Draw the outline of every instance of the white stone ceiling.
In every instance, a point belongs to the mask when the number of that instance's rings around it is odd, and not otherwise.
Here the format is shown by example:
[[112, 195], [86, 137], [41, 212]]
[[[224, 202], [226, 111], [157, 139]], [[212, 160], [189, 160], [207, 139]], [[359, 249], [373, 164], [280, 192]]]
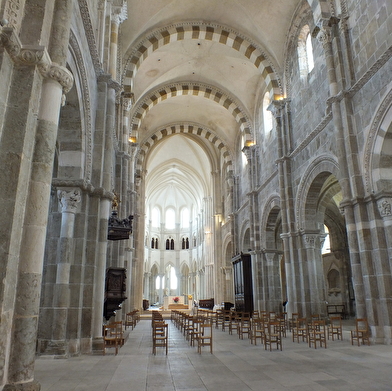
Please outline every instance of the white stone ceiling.
[[[233, 107], [238, 107], [251, 134], [257, 124], [255, 118], [262, 93], [271, 82], [265, 71], [265, 66], [270, 66], [277, 79], [281, 79], [288, 28], [300, 0], [128, 0], [128, 19], [121, 24], [121, 44], [124, 61], [127, 66], [123, 73], [123, 84], [128, 86], [128, 91], [133, 93], [135, 102], [131, 114], [131, 125], [137, 122], [136, 130], [130, 130], [137, 135], [137, 142], [141, 145], [159, 130], [171, 124], [192, 123], [211, 131], [221, 140], [232, 154], [236, 151], [241, 131], [240, 123], [233, 113]], [[201, 138], [198, 142], [183, 135], [169, 137], [147, 152], [144, 167], [147, 171], [146, 184], [146, 196], [150, 203], [162, 205], [200, 203], [203, 197], [212, 195], [211, 171], [220, 165], [208, 140]], [[256, 67], [255, 56], [244, 56], [244, 50], [236, 48], [230, 37], [226, 44], [221, 43], [218, 33], [211, 39], [205, 39], [206, 35], [201, 34], [195, 37], [189, 32], [179, 39], [174, 35], [158, 42], [153, 49], [151, 37], [159, 37], [160, 32], [172, 31], [187, 25], [197, 25], [230, 32], [230, 36], [238, 37], [264, 56], [264, 65]], [[215, 99], [208, 99], [203, 95], [179, 93], [174, 96], [165, 96], [160, 102], [152, 104], [150, 100], [159, 95], [160, 89], [175, 85], [196, 85], [210, 87], [230, 98], [230, 109]], [[138, 59], [137, 66], [131, 69], [130, 60], [135, 55]], [[149, 105], [148, 110], [142, 110], [143, 101]]]

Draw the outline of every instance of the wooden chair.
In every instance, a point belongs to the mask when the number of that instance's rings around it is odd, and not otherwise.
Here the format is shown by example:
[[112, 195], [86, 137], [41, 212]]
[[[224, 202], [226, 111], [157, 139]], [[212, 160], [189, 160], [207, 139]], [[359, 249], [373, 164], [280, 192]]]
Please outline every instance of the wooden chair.
[[112, 324], [104, 325], [103, 328], [103, 337], [104, 347], [103, 352], [104, 356], [106, 353], [106, 349], [109, 348], [114, 348], [115, 350], [115, 355], [117, 355], [118, 354], [119, 346], [121, 346], [121, 342], [122, 334], [117, 324], [111, 323]]
[[330, 336], [332, 337], [332, 341], [334, 341], [334, 337], [335, 335], [339, 341], [339, 339], [343, 340], [342, 327], [342, 320], [341, 316], [333, 316], [331, 317], [330, 318], [330, 325], [329, 323], [327, 330], [328, 338], [329, 340]]
[[215, 314], [215, 328], [219, 328], [220, 325], [223, 329], [224, 327], [224, 315], [223, 310], [218, 309]]
[[278, 321], [280, 324], [282, 336], [283, 337], [285, 338], [286, 336], [287, 325], [285, 315], [283, 312], [282, 314], [280, 314], [276, 317], [275, 321]]
[[244, 335], [247, 335], [248, 337], [249, 338], [251, 334], [251, 320], [250, 313], [242, 313], [241, 315], [241, 319], [239, 324], [238, 333], [239, 338], [242, 339], [244, 338]]
[[164, 347], [167, 356], [168, 352], [168, 325], [163, 321], [156, 321], [153, 325], [153, 353], [155, 356], [156, 352], [156, 348], [159, 347]]
[[252, 314], [252, 319], [259, 319], [260, 317], [260, 312], [258, 310], [254, 310]]
[[326, 340], [327, 342], [326, 333], [326, 328], [325, 321], [323, 320], [316, 320], [314, 321], [308, 325], [308, 337], [309, 347], [312, 347], [313, 344], [316, 350], [317, 346], [318, 342], [321, 348], [323, 346], [327, 349], [327, 345]]
[[203, 323], [202, 319], [201, 319], [198, 317], [194, 317], [192, 321], [192, 327], [189, 333], [190, 339], [190, 345], [193, 346], [197, 343], [199, 335], [200, 335], [201, 331], [200, 325]]
[[201, 323], [200, 326], [200, 331], [198, 335], [197, 334], [198, 348], [198, 352], [200, 355], [202, 351], [202, 347], [207, 346], [211, 347], [210, 348], [210, 353], [212, 354], [213, 345], [212, 328], [212, 322], [207, 322], [209, 323]]
[[124, 345], [125, 341], [124, 340], [123, 326], [123, 322], [121, 321], [116, 321], [111, 323], [114, 324], [117, 326], [118, 330], [117, 334], [119, 335], [120, 341], [120, 347]]
[[267, 350], [268, 345], [271, 352], [272, 349], [272, 345], [276, 343], [276, 348], [281, 350], [282, 352], [282, 343], [281, 326], [279, 321], [270, 321], [268, 324], [267, 332], [265, 334], [264, 338], [264, 342], [265, 350]]
[[299, 343], [301, 339], [303, 343], [308, 341], [308, 332], [307, 319], [305, 318], [297, 318], [295, 323], [292, 327], [292, 340], [294, 343], [296, 339], [298, 343]]
[[231, 312], [229, 324], [229, 334], [232, 335], [234, 330], [235, 331], [238, 333], [238, 332], [240, 321], [241, 320], [240, 315], [238, 312]]
[[292, 331], [293, 328], [296, 324], [296, 322], [299, 317], [299, 313], [292, 313], [292, 315], [290, 319], [289, 317], [288, 324], [289, 331]]
[[369, 329], [368, 325], [367, 318], [358, 318], [357, 320], [356, 318], [355, 329], [351, 331], [351, 341], [352, 345], [354, 344], [354, 340], [357, 340], [358, 346], [360, 346], [361, 339], [363, 345], [364, 345], [366, 341], [369, 346], [370, 344], [369, 333]]
[[231, 311], [229, 310], [223, 310], [223, 318], [222, 327], [222, 331], [225, 331], [226, 327], [230, 326], [229, 325], [230, 320], [231, 316]]
[[187, 341], [190, 337], [190, 333], [193, 328], [193, 315], [188, 315], [186, 319], [186, 323], [184, 329], [184, 335]]
[[125, 325], [125, 329], [126, 331], [127, 327], [131, 327], [132, 331], [133, 330], [136, 324], [136, 319], [135, 312], [133, 311], [126, 314]]
[[251, 335], [250, 339], [251, 343], [257, 345], [257, 339], [260, 339], [261, 344], [265, 343], [264, 342], [264, 324], [261, 318], [254, 318], [252, 321]]

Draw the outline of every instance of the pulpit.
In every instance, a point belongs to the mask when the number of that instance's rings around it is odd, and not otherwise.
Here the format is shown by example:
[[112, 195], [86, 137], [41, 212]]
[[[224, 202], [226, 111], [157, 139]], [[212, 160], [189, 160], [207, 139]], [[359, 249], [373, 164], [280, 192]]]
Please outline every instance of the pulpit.
[[104, 316], [107, 321], [110, 317], [114, 316], [116, 311], [121, 308], [121, 304], [126, 298], [126, 286], [125, 282], [126, 278], [126, 268], [121, 268], [109, 267], [106, 272], [105, 287], [104, 310]]

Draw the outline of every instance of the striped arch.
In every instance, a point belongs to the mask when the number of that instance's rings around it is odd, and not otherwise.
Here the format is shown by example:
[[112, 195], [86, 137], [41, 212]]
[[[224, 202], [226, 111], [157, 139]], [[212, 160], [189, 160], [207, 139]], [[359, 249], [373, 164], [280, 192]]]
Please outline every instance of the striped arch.
[[173, 24], [154, 31], [144, 38], [128, 56], [125, 66], [122, 81], [125, 92], [131, 92], [133, 88], [133, 80], [142, 62], [153, 52], [163, 46], [170, 43], [187, 39], [194, 39], [214, 41], [230, 47], [241, 53], [252, 62], [262, 75], [269, 91], [273, 91], [273, 95], [281, 96], [282, 92], [281, 83], [273, 66], [266, 53], [247, 37], [243, 36], [231, 28], [225, 26], [213, 24], [207, 24], [196, 22], [192, 22]]
[[240, 126], [240, 128], [244, 135], [245, 141], [252, 141], [252, 135], [250, 123], [244, 110], [229, 95], [211, 86], [198, 83], [178, 83], [176, 84], [172, 84], [156, 90], [151, 93], [144, 101], [140, 102], [136, 108], [134, 113], [131, 127], [131, 131], [133, 135], [137, 132], [143, 119], [151, 108], [161, 102], [169, 98], [184, 95], [190, 95], [203, 97], [214, 101], [228, 110], [233, 116]]
[[233, 163], [231, 153], [225, 145], [224, 142], [217, 137], [214, 132], [199, 125], [193, 124], [173, 124], [165, 127], [156, 132], [141, 145], [136, 158], [136, 173], [141, 173], [144, 161], [150, 148], [157, 144], [159, 142], [165, 137], [176, 134], [189, 134], [204, 138], [210, 142], [220, 151], [224, 161], [224, 168], [229, 176], [233, 174]]
[[315, 178], [324, 173], [333, 174], [337, 178], [339, 178], [339, 168], [337, 160], [334, 156], [328, 155], [321, 155], [311, 162], [303, 176], [301, 181], [299, 187], [295, 202], [295, 210], [297, 226], [297, 229], [306, 229], [306, 223], [305, 206], [307, 202], [309, 191], [312, 185]]
[[[388, 191], [392, 189], [391, 163], [392, 161], [392, 148], [389, 146], [392, 145], [392, 115], [392, 90], [391, 88], [386, 95], [374, 116], [367, 138], [367, 142], [364, 151], [364, 169], [366, 189], [368, 193], [378, 193], [384, 191]], [[392, 88], [392, 82], [389, 86]]]

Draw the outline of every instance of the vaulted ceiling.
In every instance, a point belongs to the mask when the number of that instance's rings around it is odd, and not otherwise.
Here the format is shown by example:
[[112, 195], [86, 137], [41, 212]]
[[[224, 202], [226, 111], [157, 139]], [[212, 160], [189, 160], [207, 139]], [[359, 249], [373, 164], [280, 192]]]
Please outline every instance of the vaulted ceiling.
[[[130, 134], [137, 139], [140, 150], [138, 157], [139, 166], [147, 171], [146, 180], [146, 194], [151, 202], [163, 205], [174, 203], [179, 207], [189, 200], [201, 199], [212, 192], [211, 171], [222, 169], [229, 172], [233, 169], [231, 163], [242, 142], [253, 141], [257, 121], [256, 117], [262, 96], [267, 90], [273, 99], [282, 94], [281, 80], [288, 29], [300, 0], [127, 0], [128, 18], [121, 25], [121, 45], [123, 64], [121, 81], [126, 92], [132, 94], [134, 102], [131, 112]], [[226, 155], [222, 159], [222, 149]]]

